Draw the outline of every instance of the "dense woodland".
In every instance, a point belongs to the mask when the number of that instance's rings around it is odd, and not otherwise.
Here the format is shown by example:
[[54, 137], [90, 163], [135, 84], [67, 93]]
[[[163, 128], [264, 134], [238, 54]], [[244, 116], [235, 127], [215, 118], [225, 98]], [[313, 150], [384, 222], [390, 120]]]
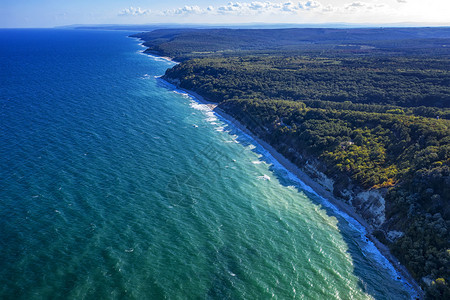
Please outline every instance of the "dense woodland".
[[[314, 158], [322, 164], [324, 172], [336, 181], [334, 192], [337, 197], [346, 198], [340, 191], [351, 183], [363, 189], [381, 189], [385, 191], [386, 209], [386, 222], [373, 232], [381, 241], [386, 243], [422, 286], [430, 299], [450, 299], [450, 62], [450, 50], [441, 45], [449, 45], [450, 29], [378, 29], [332, 30], [328, 29], [294, 30], [262, 30], [259, 36], [257, 31], [245, 30], [178, 30], [156, 31], [139, 35], [150, 47], [148, 51], [179, 58], [183, 62], [166, 72], [165, 78], [218, 103], [219, 107], [234, 117], [292, 161], [302, 167], [308, 158]], [[385, 233], [389, 230], [403, 231], [405, 235], [396, 239], [388, 239]]]
[[148, 47], [146, 52], [171, 57], [178, 61], [184, 61], [195, 57], [200, 58], [211, 56], [243, 56], [255, 54], [260, 55], [270, 54], [280, 56], [305, 55], [319, 57], [347, 56], [351, 57], [360, 56], [417, 56], [428, 56], [431, 52], [435, 55], [450, 56], [450, 28], [372, 28], [348, 29], [312, 28], [262, 29], [163, 29], [132, 35], [145, 40], [144, 45]]
[[[298, 56], [283, 57], [275, 56], [244, 56], [246, 57], [206, 58], [189, 60], [167, 71], [167, 76], [179, 79], [183, 87], [196, 90], [213, 101], [218, 102], [229, 99], [278, 99], [298, 101], [306, 101], [311, 104], [312, 100], [339, 102], [348, 102], [364, 104], [383, 104], [376, 109], [391, 110], [416, 107], [408, 111], [417, 114], [426, 114], [426, 107], [450, 108], [450, 60], [438, 58], [416, 58], [394, 57], [360, 58], [313, 58]], [[434, 116], [449, 116], [450, 110], [435, 110]], [[331, 108], [332, 103], [328, 103], [322, 107]]]

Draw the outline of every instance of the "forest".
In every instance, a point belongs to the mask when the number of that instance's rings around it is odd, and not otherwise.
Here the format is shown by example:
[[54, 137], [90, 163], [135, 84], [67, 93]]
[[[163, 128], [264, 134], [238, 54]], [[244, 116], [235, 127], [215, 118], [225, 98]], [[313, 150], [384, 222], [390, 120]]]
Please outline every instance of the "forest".
[[419, 56], [438, 55], [448, 57], [450, 52], [450, 28], [446, 27], [438, 28], [426, 27], [428, 28], [350, 28], [344, 29], [322, 28], [253, 29], [160, 29], [131, 35], [144, 40], [144, 46], [148, 47], [147, 52], [170, 57], [178, 61], [182, 61], [194, 58], [225, 56], [268, 55], [284, 56], [303, 55], [318, 57], [346, 56], [350, 57], [361, 56]]
[[[211, 101], [218, 103], [218, 107], [237, 119], [255, 134], [269, 143], [299, 167], [303, 167], [308, 159], [312, 158], [320, 162], [324, 173], [335, 181], [334, 195], [345, 202], [347, 196], [341, 192], [345, 186], [354, 185], [364, 190], [383, 190], [386, 203], [386, 221], [374, 231], [375, 236], [389, 247], [394, 254], [407, 268], [426, 292], [428, 299], [450, 299], [450, 50], [450, 39], [450, 28], [393, 29], [328, 29], [236, 30], [159, 30], [135, 36], [144, 39], [149, 52], [173, 57], [183, 62], [166, 71], [164, 78], [188, 90], [194, 91]], [[393, 239], [384, 234], [390, 230], [402, 231], [403, 236]]]
[[[227, 99], [238, 98], [278, 99], [309, 102], [315, 99], [318, 106], [323, 101], [327, 101], [327, 108], [333, 102], [351, 102], [355, 104], [373, 104], [384, 105], [384, 109], [399, 112], [405, 107], [412, 113], [425, 114], [426, 108], [417, 107], [448, 108], [444, 110], [436, 110], [429, 117], [448, 116], [450, 105], [450, 60], [442, 58], [407, 58], [403, 57], [351, 58], [306, 57], [300, 56], [283, 57], [271, 56], [253, 56], [192, 59], [167, 71], [166, 76], [179, 79], [182, 87], [194, 89], [213, 101], [219, 102]], [[379, 105], [376, 109], [383, 109]]]

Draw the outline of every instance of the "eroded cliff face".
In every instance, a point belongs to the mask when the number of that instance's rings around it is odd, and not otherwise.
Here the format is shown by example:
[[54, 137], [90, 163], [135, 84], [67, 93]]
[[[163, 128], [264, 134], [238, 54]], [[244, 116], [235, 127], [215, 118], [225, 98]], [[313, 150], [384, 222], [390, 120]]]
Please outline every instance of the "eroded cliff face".
[[[402, 231], [390, 229], [386, 219], [386, 202], [385, 197], [387, 192], [386, 188], [365, 190], [355, 184], [348, 178], [343, 175], [333, 178], [323, 173], [327, 170], [325, 165], [315, 158], [309, 157], [304, 163], [302, 169], [312, 178], [324, 188], [334, 194], [337, 199], [342, 201], [354, 208], [357, 213], [363, 217], [372, 228], [372, 230], [379, 230], [383, 231], [386, 239], [392, 242], [404, 235]], [[302, 157], [305, 161], [305, 155], [298, 154], [296, 157]]]
[[[372, 189], [366, 190], [352, 182], [350, 178], [343, 174], [337, 174], [333, 177], [325, 175], [327, 169], [324, 163], [322, 163], [317, 159], [311, 157], [304, 164], [302, 169], [318, 183], [326, 189], [332, 192], [337, 199], [344, 202], [352, 207], [371, 227], [372, 232], [377, 233], [376, 235], [383, 243], [388, 244], [394, 243], [406, 234], [403, 230], [404, 222], [397, 222], [398, 218], [387, 218], [387, 214], [389, 209], [388, 204], [385, 198], [388, 192], [387, 188]], [[299, 156], [303, 158], [306, 155]]]
[[385, 214], [386, 213], [385, 200], [383, 196], [382, 191], [378, 190], [370, 190], [357, 193], [352, 199], [351, 202], [352, 204], [357, 210], [374, 228], [378, 228], [382, 226], [386, 219]]

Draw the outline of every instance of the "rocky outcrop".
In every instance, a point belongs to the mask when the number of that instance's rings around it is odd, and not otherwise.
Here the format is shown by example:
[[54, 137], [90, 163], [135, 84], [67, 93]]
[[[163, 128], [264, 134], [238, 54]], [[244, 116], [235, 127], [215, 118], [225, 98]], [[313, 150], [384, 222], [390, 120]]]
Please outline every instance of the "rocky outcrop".
[[[334, 194], [337, 198], [353, 207], [358, 214], [362, 216], [373, 229], [380, 229], [384, 227], [386, 220], [386, 202], [384, 198], [387, 191], [386, 189], [377, 189], [365, 190], [359, 186], [354, 184], [350, 179], [341, 174], [338, 178], [333, 178], [324, 174], [327, 170], [326, 166], [317, 159], [310, 157], [307, 161], [304, 154], [299, 154], [294, 157], [301, 157], [304, 161], [302, 169], [312, 178], [324, 188]], [[402, 236], [402, 232], [396, 231], [392, 231], [388, 239], [392, 241], [401, 236]]]

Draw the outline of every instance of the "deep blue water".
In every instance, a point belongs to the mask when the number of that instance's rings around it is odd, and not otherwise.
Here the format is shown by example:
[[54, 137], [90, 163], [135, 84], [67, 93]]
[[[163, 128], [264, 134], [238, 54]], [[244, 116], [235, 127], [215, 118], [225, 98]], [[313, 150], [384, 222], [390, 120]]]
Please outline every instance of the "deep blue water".
[[128, 32], [23, 29], [0, 31], [0, 299], [82, 298], [153, 299], [287, 299], [407, 299], [411, 296], [403, 282], [392, 279], [395, 275], [377, 251], [363, 239], [364, 233], [357, 224], [339, 215], [322, 200], [294, 179], [257, 144], [187, 96], [176, 92], [155, 77], [163, 74], [173, 63], [143, 55], [138, 41], [127, 37]]

